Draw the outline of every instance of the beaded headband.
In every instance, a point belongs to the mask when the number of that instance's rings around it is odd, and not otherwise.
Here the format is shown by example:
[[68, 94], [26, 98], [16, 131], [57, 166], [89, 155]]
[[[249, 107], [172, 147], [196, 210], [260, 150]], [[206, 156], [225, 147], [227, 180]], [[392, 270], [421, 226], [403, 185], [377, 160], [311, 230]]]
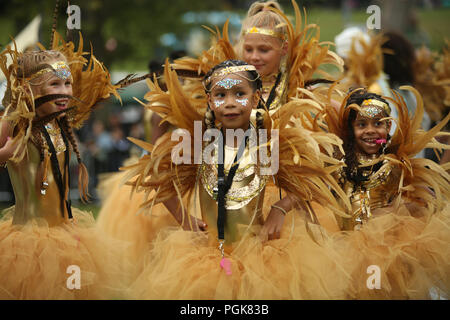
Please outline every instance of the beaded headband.
[[50, 67], [42, 69], [34, 74], [29, 78], [27, 79], [29, 80], [33, 79], [39, 76], [49, 72], [53, 72], [57, 77], [63, 80], [65, 80], [71, 77], [71, 72], [69, 67], [66, 63], [65, 61], [57, 61], [50, 65]]
[[[205, 83], [210, 83], [210, 82], [213, 77], [217, 77], [224, 76], [229, 74], [236, 73], [244, 71], [256, 71], [256, 68], [252, 65], [243, 65], [241, 66], [237, 66], [225, 67], [216, 71], [205, 80]], [[243, 78], [244, 78], [249, 81], [253, 81], [259, 78], [259, 74], [257, 78], [253, 80], [249, 79], [248, 78], [243, 76]]]
[[367, 99], [362, 102], [361, 107], [361, 113], [365, 116], [371, 118], [372, 118], [384, 111], [390, 117], [391, 109], [388, 104], [376, 99]]
[[231, 73], [235, 73], [245, 71], [256, 71], [256, 68], [252, 65], [243, 65], [241, 66], [236, 66], [226, 67], [219, 70], [213, 73], [209, 78], [211, 78], [213, 75], [214, 77], [226, 75]]
[[283, 40], [285, 39], [285, 35], [283, 33], [275, 32], [274, 30], [270, 29], [261, 28], [255, 27], [251, 27], [253, 28], [249, 28], [244, 31], [244, 35], [249, 34], [260, 34], [272, 36], [280, 39]]

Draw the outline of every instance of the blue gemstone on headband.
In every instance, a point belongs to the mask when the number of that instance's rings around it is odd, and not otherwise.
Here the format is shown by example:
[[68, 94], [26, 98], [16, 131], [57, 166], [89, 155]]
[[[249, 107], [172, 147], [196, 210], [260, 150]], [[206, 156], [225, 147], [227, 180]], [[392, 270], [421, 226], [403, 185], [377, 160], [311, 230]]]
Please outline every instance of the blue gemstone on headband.
[[235, 79], [225, 78], [227, 79], [223, 79], [219, 81], [218, 81], [216, 85], [217, 85], [224, 88], [225, 89], [230, 89], [237, 84], [241, 83], [242, 81], [243, 80]]
[[68, 79], [71, 75], [70, 69], [66, 67], [59, 67], [61, 68], [57, 68], [54, 72], [57, 77], [63, 80], [64, 80]]
[[373, 118], [378, 115], [382, 113], [383, 109], [377, 106], [370, 106], [366, 107], [363, 107], [362, 111], [364, 112], [362, 113], [368, 117]]

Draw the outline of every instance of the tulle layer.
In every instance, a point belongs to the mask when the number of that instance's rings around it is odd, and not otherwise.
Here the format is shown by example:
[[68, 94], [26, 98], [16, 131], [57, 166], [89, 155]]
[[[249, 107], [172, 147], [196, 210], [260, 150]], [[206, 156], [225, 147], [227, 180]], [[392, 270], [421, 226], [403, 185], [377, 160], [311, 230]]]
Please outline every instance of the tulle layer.
[[449, 206], [439, 212], [431, 214], [421, 207], [409, 204], [393, 208], [378, 209], [374, 213], [374, 217], [358, 231], [344, 232], [328, 232], [317, 226], [310, 228], [314, 241], [308, 233], [303, 218], [295, 211], [290, 213], [286, 219], [281, 238], [263, 243], [258, 236], [258, 228], [252, 230], [242, 242], [235, 244], [232, 251], [226, 257], [231, 263], [231, 275], [227, 275], [225, 270], [220, 267], [221, 255], [215, 239], [209, 239], [207, 235], [182, 230], [170, 227], [162, 229], [152, 243], [143, 271], [128, 291], [129, 296], [139, 299], [413, 299], [448, 298], [450, 290], [450, 253]]
[[440, 297], [448, 299], [450, 294], [450, 205], [446, 206], [444, 210], [433, 214], [427, 213], [425, 208], [410, 204], [400, 206], [395, 209], [391, 207], [376, 210], [372, 219], [358, 231], [343, 233], [334, 233], [332, 237], [335, 246], [346, 263], [345, 268], [354, 280], [348, 290], [348, 298], [353, 299], [428, 299], [437, 297], [429, 295], [431, 292], [438, 293]]
[[320, 246], [311, 239], [306, 231], [303, 220], [297, 212], [292, 212], [286, 220], [281, 239], [273, 240], [263, 243], [258, 236], [258, 228], [252, 230], [244, 240], [235, 244], [231, 253], [225, 256], [231, 263], [231, 275], [227, 275], [226, 270], [220, 267], [221, 255], [215, 239], [210, 239], [204, 234], [184, 231], [170, 227], [163, 229], [152, 243], [152, 248], [147, 258], [144, 270], [130, 288], [129, 295], [139, 299], [342, 299], [351, 279], [342, 268], [343, 261], [325, 239]]
[[108, 299], [125, 298], [124, 292], [127, 276], [123, 271], [129, 269], [120, 258], [122, 252], [127, 249], [123, 242], [112, 240], [94, 228], [95, 221], [91, 214], [74, 208], [75, 225], [69, 223], [54, 227], [48, 227], [45, 221], [36, 220], [23, 225], [12, 225], [11, 216], [15, 208], [13, 206], [0, 222], [0, 299]]
[[151, 211], [147, 210], [140, 210], [140, 206], [145, 202], [145, 192], [131, 194], [131, 187], [126, 185], [120, 185], [124, 174], [123, 172], [118, 172], [113, 174], [101, 182], [99, 189], [103, 199], [101, 210], [97, 219], [97, 227], [110, 236], [116, 239], [126, 241], [130, 244], [130, 249], [125, 252], [122, 259], [130, 262], [134, 270], [129, 270], [130, 278], [137, 276], [136, 272], [142, 271], [143, 260], [150, 247], [150, 243], [154, 238], [158, 230], [165, 226], [176, 226], [176, 222], [168, 210], [161, 204], [155, 205]]

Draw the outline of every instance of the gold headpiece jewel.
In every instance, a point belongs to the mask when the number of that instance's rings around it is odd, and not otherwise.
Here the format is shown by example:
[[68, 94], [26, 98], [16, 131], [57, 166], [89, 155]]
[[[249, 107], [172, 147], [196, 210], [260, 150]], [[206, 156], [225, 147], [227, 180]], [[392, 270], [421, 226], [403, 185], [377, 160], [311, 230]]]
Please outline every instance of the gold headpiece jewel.
[[217, 76], [223, 76], [228, 74], [240, 72], [245, 71], [256, 71], [256, 68], [252, 65], [243, 65], [241, 66], [236, 66], [226, 67], [219, 70], [211, 75], [212, 76], [216, 77]]
[[260, 34], [267, 35], [279, 38], [283, 40], [285, 39], [285, 35], [283, 33], [275, 32], [274, 30], [270, 29], [260, 28], [256, 27], [252, 27], [245, 30], [244, 35], [249, 34]]
[[388, 104], [376, 99], [365, 99], [361, 105], [363, 115], [367, 117], [372, 118], [384, 111], [390, 117], [391, 109]]
[[[252, 65], [240, 65], [242, 66], [237, 66], [225, 67], [216, 71], [205, 80], [204, 87], [206, 83], [210, 83], [213, 77], [219, 77], [234, 73], [245, 71], [256, 71], [256, 68]], [[242, 75], [240, 76], [242, 77], [249, 81], [254, 81], [260, 78], [259, 73], [257, 79], [250, 79]], [[212, 87], [210, 90], [206, 90], [208, 91], [212, 90]]]
[[65, 80], [71, 77], [71, 72], [69, 67], [66, 63], [65, 61], [58, 61], [51, 64], [50, 63], [50, 68], [47, 68], [40, 70], [31, 76], [28, 80], [30, 80], [48, 72], [52, 72], [59, 78], [63, 80]]

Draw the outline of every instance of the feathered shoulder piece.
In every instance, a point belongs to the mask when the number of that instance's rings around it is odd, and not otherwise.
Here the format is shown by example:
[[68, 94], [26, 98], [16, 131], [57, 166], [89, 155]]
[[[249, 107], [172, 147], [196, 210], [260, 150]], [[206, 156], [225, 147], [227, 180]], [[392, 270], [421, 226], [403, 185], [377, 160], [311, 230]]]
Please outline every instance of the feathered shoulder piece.
[[167, 121], [178, 128], [185, 129], [192, 133], [194, 132], [194, 120], [202, 121], [204, 112], [206, 109], [206, 100], [204, 96], [200, 97], [190, 94], [188, 96], [186, 92], [192, 93], [192, 90], [187, 90], [180, 82], [176, 71], [172, 69], [167, 59], [164, 68], [164, 77], [167, 88], [167, 90], [161, 88], [156, 79], [152, 80], [146, 79], [149, 89], [144, 98], [148, 101], [145, 104], [138, 100], [143, 106], [157, 113], [162, 117], [162, 122]]
[[443, 208], [450, 197], [450, 188], [448, 188], [450, 181], [450, 176], [446, 171], [450, 166], [447, 164], [442, 166], [428, 159], [412, 158], [424, 148], [450, 149], [449, 145], [443, 144], [438, 142], [435, 137], [442, 135], [447, 135], [450, 133], [440, 132], [450, 119], [450, 113], [439, 123], [434, 127], [427, 131], [421, 130], [421, 124], [424, 112], [423, 100], [419, 92], [412, 87], [403, 85], [400, 89], [412, 91], [416, 98], [417, 104], [415, 114], [410, 118], [406, 104], [401, 95], [393, 91], [394, 99], [387, 98], [397, 107], [399, 117], [397, 121], [397, 128], [390, 145], [387, 149], [384, 158], [390, 161], [395, 165], [399, 167], [401, 171], [401, 175], [398, 188], [401, 193], [412, 198], [421, 199], [433, 210], [439, 210]]
[[[145, 96], [147, 103], [139, 102], [146, 108], [158, 113], [163, 117], [163, 121], [167, 121], [184, 131], [176, 139], [172, 141], [172, 133], [167, 133], [160, 137], [154, 146], [138, 139], [128, 138], [134, 143], [150, 153], [142, 157], [136, 164], [121, 169], [127, 172], [122, 181], [133, 187], [132, 192], [139, 191], [144, 191], [147, 197], [146, 202], [142, 204], [141, 208], [149, 208], [154, 203], [163, 202], [175, 196], [183, 196], [192, 189], [196, 182], [197, 165], [194, 160], [194, 142], [191, 138], [196, 137], [195, 124], [201, 126], [200, 135], [201, 140], [204, 131], [203, 116], [197, 107], [198, 101], [185, 94], [176, 72], [170, 68], [169, 61], [165, 62], [164, 76], [167, 87], [167, 92], [160, 88], [156, 79], [147, 81], [150, 90]], [[187, 148], [180, 149], [180, 139], [189, 144]], [[158, 191], [150, 198], [150, 193], [154, 190]], [[172, 157], [185, 160], [179, 162]], [[179, 153], [172, 153], [177, 149]]]
[[435, 53], [424, 47], [416, 51], [416, 59], [414, 69], [415, 85], [422, 94], [423, 96], [425, 108], [431, 119], [436, 122], [441, 120], [450, 110], [450, 47], [448, 39], [446, 42], [446, 47], [441, 55]]
[[[277, 129], [279, 133], [279, 164], [276, 178], [279, 186], [291, 194], [294, 198], [317, 202], [326, 207], [332, 208], [337, 214], [345, 216], [346, 209], [340, 206], [340, 202], [350, 209], [350, 204], [348, 198], [333, 178], [333, 174], [342, 166], [341, 162], [333, 157], [334, 149], [342, 149], [342, 140], [334, 134], [318, 129], [315, 120], [311, 118], [311, 114], [317, 114], [322, 108], [320, 103], [313, 98], [293, 98], [284, 105], [265, 123], [265, 127], [271, 129]], [[337, 201], [337, 197], [342, 199], [342, 202]]]
[[[361, 37], [353, 40], [348, 56], [348, 70], [347, 75], [351, 83], [351, 85], [369, 88], [379, 77], [383, 70], [383, 54], [382, 47], [383, 39], [382, 34], [369, 36], [371, 41], [367, 42]], [[381, 91], [376, 93], [381, 94]]]
[[304, 24], [298, 5], [292, 0], [295, 13], [295, 26], [290, 22], [288, 17], [283, 13], [275, 8], [269, 8], [285, 19], [287, 30], [287, 38], [289, 45], [286, 66], [288, 74], [288, 97], [295, 97], [298, 95], [297, 88], [304, 88], [308, 81], [313, 80], [313, 76], [317, 74], [328, 80], [332, 80], [333, 76], [322, 69], [318, 67], [325, 65], [334, 65], [342, 73], [344, 62], [338, 55], [329, 49], [330, 42], [320, 42], [320, 28], [315, 24], [307, 24], [306, 19], [306, 11], [304, 12], [305, 16]]
[[18, 146], [11, 157], [10, 161], [21, 161], [26, 154], [27, 148], [21, 147], [26, 145], [32, 133], [32, 124], [35, 116], [34, 101], [32, 94], [30, 94], [31, 90], [24, 79], [17, 77], [18, 71], [18, 64], [19, 54], [14, 42], [14, 48], [8, 46], [0, 54], [0, 67], [7, 81], [7, 88], [2, 103], [5, 108], [1, 114], [1, 118], [0, 127], [7, 121], [10, 125], [14, 134], [13, 142]]

